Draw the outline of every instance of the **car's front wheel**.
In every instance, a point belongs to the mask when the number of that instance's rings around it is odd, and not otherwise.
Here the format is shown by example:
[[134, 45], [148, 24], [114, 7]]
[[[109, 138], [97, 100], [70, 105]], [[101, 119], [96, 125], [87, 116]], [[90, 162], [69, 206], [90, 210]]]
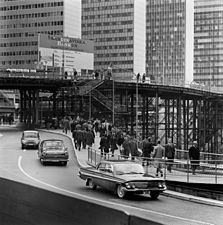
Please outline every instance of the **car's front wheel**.
[[118, 185], [116, 191], [117, 194], [119, 198], [124, 198], [126, 196], [126, 192], [124, 187], [122, 186], [124, 185]]
[[151, 191], [150, 193], [151, 199], [156, 200], [158, 197], [160, 193], [157, 191]]
[[87, 180], [87, 184], [92, 190], [96, 190], [97, 186], [98, 185], [94, 184], [95, 183], [91, 180], [93, 179], [89, 179]]

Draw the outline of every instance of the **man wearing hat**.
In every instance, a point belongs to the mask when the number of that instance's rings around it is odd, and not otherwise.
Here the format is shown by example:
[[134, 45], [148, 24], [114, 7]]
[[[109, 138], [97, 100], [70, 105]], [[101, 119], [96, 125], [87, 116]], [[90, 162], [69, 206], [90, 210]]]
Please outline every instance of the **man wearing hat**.
[[200, 161], [199, 162], [200, 158], [200, 151], [198, 147], [197, 141], [193, 141], [193, 143], [189, 150], [189, 157], [191, 164], [192, 174], [195, 175], [195, 171], [196, 169], [199, 165]]

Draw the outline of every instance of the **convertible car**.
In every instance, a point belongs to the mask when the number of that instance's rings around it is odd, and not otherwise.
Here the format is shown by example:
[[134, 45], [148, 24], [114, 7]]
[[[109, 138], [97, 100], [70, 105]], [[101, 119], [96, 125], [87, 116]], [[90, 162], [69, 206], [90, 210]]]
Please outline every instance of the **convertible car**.
[[106, 160], [101, 162], [95, 167], [80, 168], [79, 173], [79, 177], [84, 180], [86, 180], [86, 185], [95, 190], [99, 186], [105, 189], [112, 191], [117, 194], [118, 198], [125, 198], [129, 194], [150, 194], [152, 199], [157, 199], [160, 193], [166, 190], [165, 180], [153, 177], [152, 175], [145, 174], [144, 169], [142, 165], [132, 161], [124, 160]]
[[40, 161], [44, 166], [45, 162], [57, 162], [65, 166], [66, 166], [69, 159], [68, 151], [64, 144], [63, 140], [57, 139], [46, 139], [48, 140], [43, 140], [40, 144], [38, 151], [38, 157]]

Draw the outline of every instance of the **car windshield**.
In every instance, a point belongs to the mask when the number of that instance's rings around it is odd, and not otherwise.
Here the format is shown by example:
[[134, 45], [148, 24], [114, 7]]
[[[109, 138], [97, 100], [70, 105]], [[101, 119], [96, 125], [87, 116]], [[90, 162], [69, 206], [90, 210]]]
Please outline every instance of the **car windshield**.
[[133, 174], [144, 174], [144, 170], [142, 166], [143, 165], [137, 164], [132, 164], [128, 163], [130, 164], [117, 164], [114, 166], [116, 173], [116, 175]]
[[43, 146], [44, 148], [53, 149], [59, 149], [63, 147], [63, 143], [60, 141], [47, 141], [46, 143], [45, 141]]
[[28, 133], [24, 133], [24, 137], [27, 138], [38, 138], [38, 133], [34, 132], [26, 132]]

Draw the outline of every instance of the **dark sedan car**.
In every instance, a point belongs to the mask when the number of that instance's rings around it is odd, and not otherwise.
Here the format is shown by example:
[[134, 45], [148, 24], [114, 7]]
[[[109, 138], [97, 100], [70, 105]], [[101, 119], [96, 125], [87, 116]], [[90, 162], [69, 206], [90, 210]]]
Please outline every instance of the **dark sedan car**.
[[142, 165], [132, 161], [122, 160], [109, 160], [107, 161], [101, 161], [96, 167], [80, 168], [79, 173], [80, 178], [86, 180], [86, 185], [91, 187], [92, 189], [96, 189], [98, 185], [103, 188], [108, 190], [113, 191], [117, 194], [119, 198], [124, 198], [128, 194], [145, 194], [149, 193], [152, 199], [157, 199], [160, 193], [166, 190], [166, 186], [164, 180], [159, 178], [156, 178], [150, 175], [144, 173], [144, 169]]
[[38, 152], [38, 157], [40, 161], [44, 166], [45, 162], [56, 162], [66, 166], [69, 159], [69, 156], [67, 147], [65, 147], [63, 140], [57, 139], [46, 139], [48, 140], [43, 140], [40, 144]]
[[27, 131], [23, 131], [21, 139], [21, 148], [23, 149], [27, 148], [31, 148], [38, 149], [40, 141], [40, 136], [38, 131], [32, 130], [25, 130]]

